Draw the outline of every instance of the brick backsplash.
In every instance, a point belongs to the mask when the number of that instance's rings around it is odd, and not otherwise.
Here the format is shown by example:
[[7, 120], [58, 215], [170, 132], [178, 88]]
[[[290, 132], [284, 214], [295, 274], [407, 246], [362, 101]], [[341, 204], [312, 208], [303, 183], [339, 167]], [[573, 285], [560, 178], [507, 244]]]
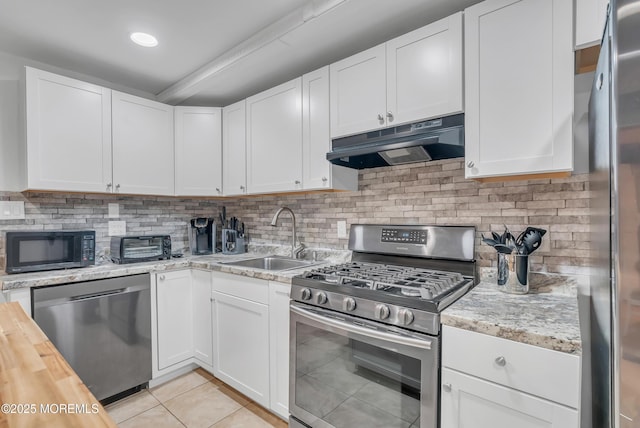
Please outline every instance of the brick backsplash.
[[[299, 239], [309, 247], [346, 249], [347, 239], [337, 239], [337, 220], [345, 220], [347, 225], [359, 223], [408, 224], [473, 225], [477, 228], [476, 249], [478, 265], [484, 267], [495, 265], [495, 250], [480, 242], [480, 233], [503, 232], [505, 223], [515, 235], [529, 226], [541, 227], [548, 230], [541, 247], [531, 258], [531, 271], [570, 274], [587, 274], [589, 262], [589, 191], [586, 173], [565, 178], [491, 183], [482, 183], [465, 179], [462, 159], [456, 159], [364, 170], [359, 173], [359, 191], [281, 195], [235, 198], [220, 200], [110, 195], [43, 193], [0, 193], [0, 199], [25, 200], [26, 220], [0, 221], [0, 230], [96, 229], [98, 254], [103, 254], [109, 243], [107, 232], [107, 204], [114, 201], [120, 203], [120, 220], [127, 221], [127, 234], [170, 233], [176, 250], [187, 247], [187, 221], [194, 216], [217, 216], [221, 205], [227, 206], [227, 215], [239, 217], [244, 222], [252, 242], [290, 244], [291, 223], [287, 212], [281, 216], [278, 227], [270, 227], [271, 217], [280, 206], [289, 206], [296, 214]], [[0, 236], [0, 266], [4, 266], [4, 236]]]
[[[125, 220], [128, 235], [160, 234], [171, 234], [173, 251], [182, 251], [188, 246], [187, 225], [190, 218], [201, 216], [213, 216], [218, 214], [216, 201], [163, 197], [86, 194], [42, 193], [38, 192], [16, 193], [0, 192], [0, 199], [21, 200], [25, 202], [25, 220], [0, 221], [0, 231], [23, 230], [68, 230], [91, 229], [96, 231], [96, 251], [99, 260], [105, 260], [110, 243], [108, 232], [108, 220]], [[0, 232], [0, 270], [5, 269], [5, 234]], [[108, 218], [108, 203], [119, 203], [119, 218]]]
[[288, 214], [283, 213], [276, 228], [269, 226], [272, 216], [279, 206], [288, 206], [295, 212], [299, 238], [309, 247], [347, 248], [347, 239], [337, 239], [337, 221], [345, 220], [348, 225], [358, 223], [470, 225], [477, 227], [476, 253], [479, 267], [496, 266], [495, 249], [481, 243], [480, 234], [492, 231], [503, 233], [505, 223], [515, 235], [529, 226], [542, 227], [548, 231], [539, 250], [531, 256], [531, 271], [569, 274], [587, 274], [590, 254], [588, 246], [589, 219], [587, 174], [574, 175], [565, 179], [546, 179], [490, 183], [483, 183], [465, 179], [462, 159], [456, 159], [363, 170], [359, 173], [359, 191], [242, 198], [226, 201], [227, 211], [246, 220], [253, 241], [290, 243], [291, 224]]

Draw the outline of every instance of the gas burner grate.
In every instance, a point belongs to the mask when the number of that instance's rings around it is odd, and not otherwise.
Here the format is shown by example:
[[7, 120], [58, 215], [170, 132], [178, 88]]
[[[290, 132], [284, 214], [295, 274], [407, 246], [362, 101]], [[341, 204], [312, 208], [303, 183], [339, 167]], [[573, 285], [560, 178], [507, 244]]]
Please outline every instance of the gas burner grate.
[[306, 274], [308, 279], [323, 279], [328, 282], [341, 285], [375, 290], [386, 293], [429, 300], [433, 300], [456, 288], [467, 280], [460, 273], [384, 264], [351, 262], [343, 264], [318, 268]]

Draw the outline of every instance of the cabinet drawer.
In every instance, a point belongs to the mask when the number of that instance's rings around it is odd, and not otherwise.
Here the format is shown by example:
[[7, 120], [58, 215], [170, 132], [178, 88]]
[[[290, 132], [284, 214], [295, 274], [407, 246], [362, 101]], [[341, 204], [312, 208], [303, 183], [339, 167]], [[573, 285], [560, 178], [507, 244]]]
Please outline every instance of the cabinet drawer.
[[212, 287], [213, 291], [217, 291], [251, 301], [268, 305], [268, 296], [269, 292], [268, 285], [268, 281], [232, 274], [212, 272]]
[[447, 326], [443, 326], [442, 366], [478, 377], [575, 408], [579, 408], [580, 374], [580, 358], [577, 356], [478, 333]]

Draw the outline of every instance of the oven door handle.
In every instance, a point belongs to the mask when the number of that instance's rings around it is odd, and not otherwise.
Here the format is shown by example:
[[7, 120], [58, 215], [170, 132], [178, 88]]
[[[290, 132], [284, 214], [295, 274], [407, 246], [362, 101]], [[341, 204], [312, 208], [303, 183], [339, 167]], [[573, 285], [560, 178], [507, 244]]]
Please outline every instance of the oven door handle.
[[349, 332], [384, 341], [390, 341], [394, 343], [411, 347], [429, 350], [432, 350], [432, 341], [428, 339], [421, 339], [402, 336], [391, 333], [379, 331], [360, 326], [349, 322], [326, 317], [311, 311], [292, 305], [290, 310], [300, 316], [318, 322]]

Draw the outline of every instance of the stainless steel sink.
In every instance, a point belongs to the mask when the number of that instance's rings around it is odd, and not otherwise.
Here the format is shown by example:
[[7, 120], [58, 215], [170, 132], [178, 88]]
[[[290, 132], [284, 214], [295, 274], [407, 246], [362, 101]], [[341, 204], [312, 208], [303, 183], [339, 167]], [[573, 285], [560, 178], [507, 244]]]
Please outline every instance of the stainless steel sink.
[[269, 256], [265, 257], [231, 262], [222, 262], [222, 264], [228, 265], [261, 269], [271, 271], [279, 271], [305, 267], [318, 263], [316, 262], [293, 259], [292, 258], [277, 256]]

